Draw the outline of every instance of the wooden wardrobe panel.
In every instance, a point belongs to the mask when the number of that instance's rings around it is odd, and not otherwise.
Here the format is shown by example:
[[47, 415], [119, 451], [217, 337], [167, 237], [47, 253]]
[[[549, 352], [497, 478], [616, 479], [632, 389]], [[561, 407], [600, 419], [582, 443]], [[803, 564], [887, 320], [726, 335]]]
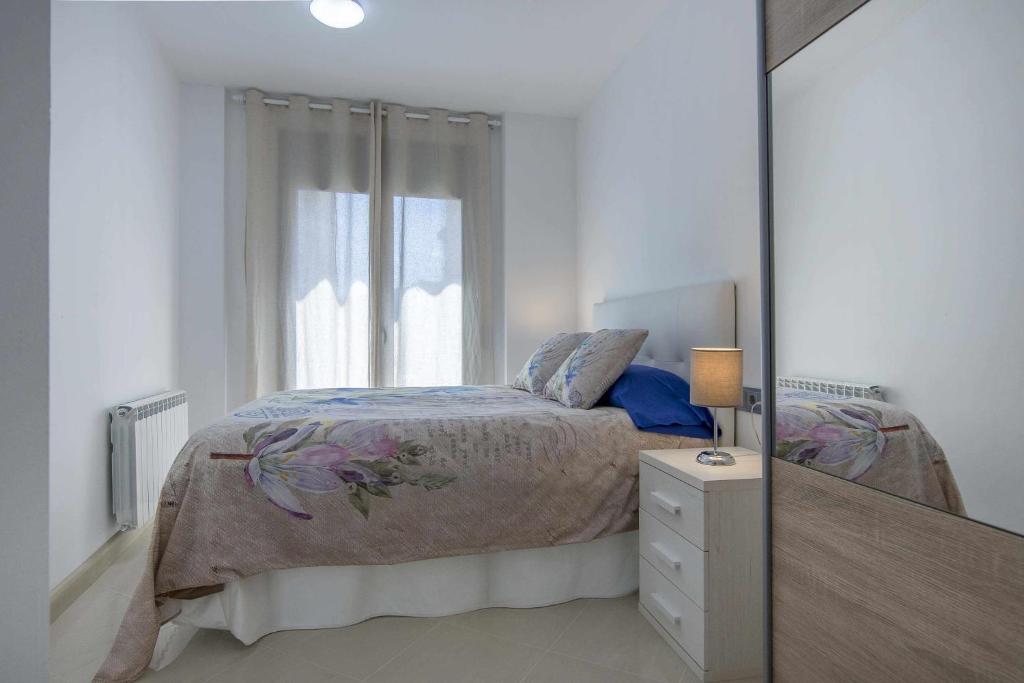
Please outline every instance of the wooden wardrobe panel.
[[765, 0], [765, 34], [766, 67], [769, 72], [866, 2], [868, 0]]
[[787, 462], [772, 459], [773, 669], [777, 683], [865, 682], [1024, 681], [1024, 538]]

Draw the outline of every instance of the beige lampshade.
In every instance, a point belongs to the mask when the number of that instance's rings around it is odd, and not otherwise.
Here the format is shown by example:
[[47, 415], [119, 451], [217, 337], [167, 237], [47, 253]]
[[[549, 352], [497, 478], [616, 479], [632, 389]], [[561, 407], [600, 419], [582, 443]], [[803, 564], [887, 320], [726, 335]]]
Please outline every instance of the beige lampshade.
[[731, 407], [740, 405], [742, 398], [742, 349], [734, 348], [691, 348], [690, 384], [690, 402], [695, 405], [709, 407]]

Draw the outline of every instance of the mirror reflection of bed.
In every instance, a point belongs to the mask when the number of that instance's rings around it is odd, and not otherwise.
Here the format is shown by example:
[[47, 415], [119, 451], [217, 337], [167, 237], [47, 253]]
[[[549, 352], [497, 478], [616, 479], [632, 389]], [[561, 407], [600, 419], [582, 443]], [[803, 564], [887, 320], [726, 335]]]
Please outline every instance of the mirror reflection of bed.
[[965, 514], [960, 492], [945, 453], [926, 426], [910, 411], [885, 401], [883, 390], [876, 385], [798, 377], [778, 377], [776, 406], [776, 456], [780, 458], [956, 514]]

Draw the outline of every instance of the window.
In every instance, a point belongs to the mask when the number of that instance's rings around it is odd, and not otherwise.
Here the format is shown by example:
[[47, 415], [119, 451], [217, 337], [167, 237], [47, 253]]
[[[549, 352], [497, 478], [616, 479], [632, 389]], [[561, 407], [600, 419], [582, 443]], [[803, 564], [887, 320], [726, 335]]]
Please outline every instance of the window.
[[457, 385], [462, 383], [462, 227], [461, 204], [460, 200], [411, 197], [395, 197], [393, 202], [394, 302], [395, 314], [390, 335], [395, 384], [399, 386], [426, 386]]
[[365, 194], [299, 191], [297, 201], [297, 229], [291, 261], [294, 292], [293, 324], [285, 328], [291, 333], [295, 359], [294, 382], [296, 388], [348, 387], [369, 387], [370, 350], [369, 331], [370, 309], [369, 246], [370, 239], [369, 196]]
[[488, 384], [495, 378], [495, 301], [494, 236], [492, 232], [491, 135], [486, 114], [469, 114], [453, 122], [446, 111], [434, 109], [414, 116], [403, 106], [368, 102], [369, 115], [338, 103], [311, 108], [306, 98], [292, 97], [287, 107], [269, 104], [259, 91], [246, 92], [246, 300], [248, 312], [247, 390], [253, 397], [284, 389], [303, 388]]
[[[370, 386], [370, 307], [371, 303], [369, 195], [303, 190], [296, 197], [296, 228], [289, 266], [293, 290], [292, 324], [287, 326], [294, 353], [294, 383], [297, 388], [360, 387]], [[399, 386], [458, 385], [462, 380], [462, 221], [460, 200], [396, 196], [393, 201], [392, 268], [381, 296], [385, 316], [384, 357], [384, 384]]]

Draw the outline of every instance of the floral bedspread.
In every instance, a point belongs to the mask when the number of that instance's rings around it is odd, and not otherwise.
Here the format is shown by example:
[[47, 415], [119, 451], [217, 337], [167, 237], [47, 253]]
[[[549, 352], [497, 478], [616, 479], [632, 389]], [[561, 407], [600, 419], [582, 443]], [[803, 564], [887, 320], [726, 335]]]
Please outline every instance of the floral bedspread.
[[576, 409], [505, 386], [394, 389], [339, 389], [281, 392], [250, 403], [191, 437], [177, 458], [162, 489], [147, 566], [111, 651], [95, 680], [132, 682], [148, 666], [161, 624], [177, 612], [177, 601], [219, 591], [226, 582], [272, 570], [308, 566], [389, 564], [447, 556], [582, 542], [638, 528], [638, 451], [645, 448], [673, 448], [703, 446], [706, 441], [637, 431], [625, 411], [615, 408]]
[[962, 499], [943, 450], [921, 422], [910, 412], [887, 403], [865, 399], [836, 399], [812, 392], [780, 389], [776, 413], [776, 455], [784, 459], [957, 514], [964, 514]]

